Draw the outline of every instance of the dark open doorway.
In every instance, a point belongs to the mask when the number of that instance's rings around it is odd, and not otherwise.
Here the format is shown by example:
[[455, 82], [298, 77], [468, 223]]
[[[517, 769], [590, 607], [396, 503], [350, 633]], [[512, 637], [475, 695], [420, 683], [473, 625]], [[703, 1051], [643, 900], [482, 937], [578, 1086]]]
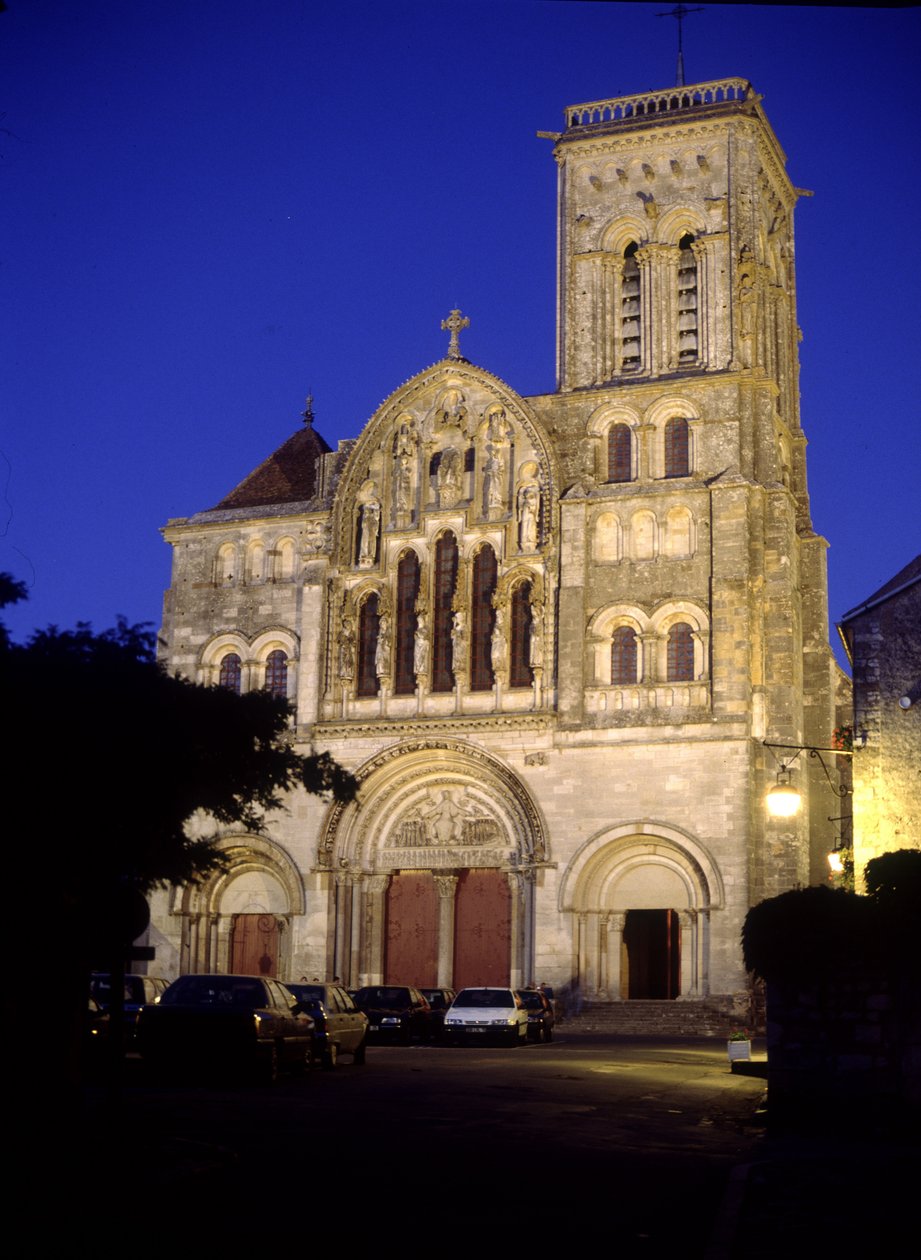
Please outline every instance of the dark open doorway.
[[680, 989], [680, 932], [677, 912], [671, 909], [659, 910], [631, 910], [627, 912], [624, 929], [625, 974], [627, 978], [627, 997], [631, 999], [672, 999], [678, 996]]

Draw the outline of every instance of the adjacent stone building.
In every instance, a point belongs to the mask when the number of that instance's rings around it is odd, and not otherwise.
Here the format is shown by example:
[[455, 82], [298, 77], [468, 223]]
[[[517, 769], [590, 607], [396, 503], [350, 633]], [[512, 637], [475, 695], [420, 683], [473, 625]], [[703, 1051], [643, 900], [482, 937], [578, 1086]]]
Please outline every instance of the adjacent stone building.
[[867, 861], [884, 853], [907, 848], [921, 848], [921, 558], [920, 554], [862, 604], [845, 614], [838, 627], [853, 669], [854, 728], [858, 747], [853, 760], [854, 869], [860, 889]]
[[[794, 187], [755, 90], [732, 79], [568, 107], [552, 143], [558, 170], [558, 390], [529, 397], [462, 357], [463, 316], [449, 314], [447, 355], [394, 391], [357, 437], [329, 450], [306, 412], [304, 426], [217, 506], [165, 527], [175, 557], [162, 630], [168, 667], [207, 683], [285, 693], [295, 709], [291, 736], [303, 751], [328, 750], [361, 780], [358, 803], [343, 808], [299, 795], [256, 836], [227, 834], [228, 872], [203, 886], [162, 893], [153, 908], [159, 967], [168, 972], [265, 968], [285, 978], [337, 973], [349, 984], [386, 980], [451, 985], [541, 981], [594, 1000], [730, 998], [747, 990], [738, 937], [750, 904], [823, 874], [830, 835], [803, 816], [769, 824], [761, 801], [776, 769], [762, 742], [830, 744], [836, 674], [828, 644], [825, 543], [811, 528], [799, 404], [793, 236]], [[824, 824], [829, 802], [817, 798], [812, 812]]]

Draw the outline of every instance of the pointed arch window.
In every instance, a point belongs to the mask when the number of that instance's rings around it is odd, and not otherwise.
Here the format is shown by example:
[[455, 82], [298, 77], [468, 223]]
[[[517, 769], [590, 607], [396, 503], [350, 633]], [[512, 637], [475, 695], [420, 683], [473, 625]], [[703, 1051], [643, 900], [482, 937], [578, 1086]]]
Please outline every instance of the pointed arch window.
[[690, 471], [689, 464], [689, 427], [687, 419], [675, 417], [666, 422], [664, 437], [664, 471], [667, 478], [688, 476]]
[[271, 651], [266, 659], [265, 688], [274, 698], [287, 699], [288, 664], [287, 654], [282, 650], [278, 649]]
[[627, 482], [633, 480], [632, 436], [631, 428], [626, 424], [619, 423], [612, 425], [608, 433], [608, 482]]
[[396, 622], [396, 645], [394, 679], [394, 692], [398, 695], [413, 694], [416, 686], [413, 664], [414, 650], [414, 638], [417, 626], [416, 603], [419, 591], [420, 568], [418, 559], [414, 551], [407, 551], [400, 558], [397, 575]]
[[492, 598], [496, 590], [497, 564], [495, 553], [490, 546], [484, 545], [474, 557], [471, 626], [471, 690], [489, 690], [495, 684], [491, 661], [491, 638], [495, 620], [495, 611], [492, 604]]
[[356, 688], [356, 695], [360, 697], [376, 696], [379, 690], [379, 682], [376, 671], [376, 654], [379, 630], [379, 598], [377, 594], [370, 594], [361, 605], [359, 615], [359, 633]]
[[458, 566], [458, 549], [455, 535], [449, 531], [438, 539], [435, 551], [434, 596], [433, 620], [432, 689], [435, 693], [453, 690], [454, 681], [451, 634], [453, 613], [452, 604], [456, 585]]
[[636, 633], [630, 626], [621, 626], [616, 629], [612, 637], [611, 664], [611, 684], [630, 685], [637, 683], [637, 666], [638, 658]]
[[692, 627], [688, 623], [679, 622], [672, 626], [668, 634], [667, 651], [667, 682], [685, 681], [694, 681], [694, 644]]
[[219, 673], [219, 685], [239, 695], [241, 691], [242, 681], [242, 661], [237, 653], [228, 653], [221, 659]]
[[622, 276], [621, 303], [621, 367], [623, 371], [638, 371], [642, 360], [641, 286], [641, 279], [636, 257], [638, 245], [634, 242], [627, 246], [624, 252], [624, 264]]
[[532, 587], [530, 582], [522, 582], [513, 591], [511, 602], [510, 687], [527, 687], [533, 685], [533, 672], [530, 665], [530, 655], [532, 624], [531, 595]]
[[697, 262], [692, 246], [694, 238], [690, 235], [685, 235], [679, 242], [678, 281], [678, 355], [679, 365], [694, 365], [698, 359], [698, 275]]

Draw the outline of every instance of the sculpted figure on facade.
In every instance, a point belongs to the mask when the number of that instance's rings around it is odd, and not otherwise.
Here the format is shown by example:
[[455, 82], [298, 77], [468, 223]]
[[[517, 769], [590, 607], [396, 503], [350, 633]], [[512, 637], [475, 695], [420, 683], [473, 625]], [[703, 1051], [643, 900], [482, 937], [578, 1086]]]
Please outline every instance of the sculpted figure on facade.
[[451, 632], [453, 673], [457, 675], [466, 669], [467, 659], [467, 645], [466, 614], [462, 608], [458, 608], [453, 615]]
[[495, 621], [491, 637], [491, 664], [494, 674], [504, 671], [506, 664], [507, 648], [505, 632], [505, 615], [502, 607], [496, 607]]
[[391, 670], [390, 665], [392, 637], [391, 618], [387, 612], [383, 612], [379, 618], [378, 635], [375, 650], [375, 673], [378, 678], [389, 677]]
[[518, 513], [519, 550], [523, 552], [532, 552], [537, 550], [538, 542], [538, 525], [540, 505], [540, 494], [536, 484], [523, 485], [518, 493], [517, 503]]
[[493, 846], [501, 841], [502, 833], [499, 825], [476, 805], [465, 799], [465, 791], [454, 789], [430, 789], [426, 801], [412, 808], [396, 828], [388, 847], [405, 848], [450, 848], [476, 846]]
[[417, 678], [426, 674], [428, 670], [430, 642], [427, 614], [424, 610], [418, 613], [417, 626], [414, 638], [413, 669]]
[[349, 681], [354, 677], [355, 663], [355, 640], [353, 619], [348, 616], [343, 616], [338, 639], [338, 676], [344, 681]]
[[487, 455], [483, 481], [483, 497], [485, 512], [489, 514], [503, 510], [506, 505], [506, 495], [504, 483], [504, 463], [501, 451], [497, 446], [490, 444], [487, 448]]
[[529, 659], [529, 664], [532, 670], [541, 669], [543, 665], [544, 645], [544, 627], [542, 610], [537, 606], [532, 604], [532, 614], [530, 630]]
[[359, 551], [359, 568], [371, 568], [376, 562], [381, 516], [381, 506], [378, 498], [371, 498], [362, 504], [361, 511], [361, 525]]
[[461, 494], [462, 486], [462, 464], [459, 452], [452, 446], [442, 452], [438, 468], [437, 481], [440, 507], [450, 507], [455, 505]]

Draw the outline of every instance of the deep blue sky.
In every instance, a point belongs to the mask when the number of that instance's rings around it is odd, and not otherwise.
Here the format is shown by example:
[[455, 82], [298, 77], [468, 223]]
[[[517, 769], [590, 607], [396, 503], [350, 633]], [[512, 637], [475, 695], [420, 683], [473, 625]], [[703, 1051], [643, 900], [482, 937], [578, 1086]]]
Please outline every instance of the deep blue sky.
[[[170, 556], [157, 530], [169, 519], [212, 506], [296, 428], [308, 389], [315, 395], [316, 426], [330, 442], [357, 434], [384, 396], [446, 351], [440, 321], [455, 304], [472, 318], [463, 353], [525, 395], [554, 388], [555, 171], [550, 144], [534, 132], [559, 129], [566, 104], [674, 84], [676, 30], [663, 5], [523, 0], [323, 4], [290, 0], [10, 0], [0, 19], [2, 143], [1, 565], [29, 584], [31, 600], [7, 617], [18, 638], [37, 625], [112, 624], [116, 614], [158, 623]], [[802, 404], [815, 528], [828, 539], [832, 618], [859, 603], [921, 550], [919, 522], [919, 227], [919, 10], [710, 5], [686, 20], [684, 46], [688, 82], [736, 75], [751, 79], [785, 151], [792, 181], [816, 194], [799, 202], [796, 218]]]

